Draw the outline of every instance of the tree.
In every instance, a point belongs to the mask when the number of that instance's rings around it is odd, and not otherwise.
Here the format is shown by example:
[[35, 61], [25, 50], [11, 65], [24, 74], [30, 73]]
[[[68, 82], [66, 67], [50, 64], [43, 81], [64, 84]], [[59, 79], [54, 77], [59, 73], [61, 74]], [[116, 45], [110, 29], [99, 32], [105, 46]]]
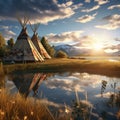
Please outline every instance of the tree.
[[5, 40], [1, 33], [0, 34], [0, 58], [2, 58], [5, 54], [5, 48], [6, 48], [5, 44]]
[[46, 41], [45, 37], [42, 37], [41, 42], [44, 47], [48, 53], [51, 57], [54, 57], [55, 53], [55, 51], [54, 47], [51, 47], [47, 40]]
[[68, 56], [64, 51], [60, 50], [59, 50], [56, 55], [57, 58], [67, 58]]
[[0, 48], [0, 58], [2, 58], [5, 54], [5, 49], [1, 47]]
[[9, 38], [11, 39], [7, 41], [7, 43], [9, 47], [9, 48], [13, 48], [14, 44], [14, 39], [13, 38]]
[[5, 40], [1, 33], [0, 34], [0, 48], [5, 46]]

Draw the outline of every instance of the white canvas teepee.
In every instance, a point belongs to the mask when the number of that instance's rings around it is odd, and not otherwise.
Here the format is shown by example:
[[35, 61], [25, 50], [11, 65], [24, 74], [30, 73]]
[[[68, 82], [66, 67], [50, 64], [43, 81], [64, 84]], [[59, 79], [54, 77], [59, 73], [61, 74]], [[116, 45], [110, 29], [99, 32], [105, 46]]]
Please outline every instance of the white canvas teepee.
[[44, 61], [44, 59], [40, 54], [32, 42], [30, 38], [27, 33], [26, 26], [26, 25], [28, 21], [28, 19], [26, 18], [22, 19], [24, 20], [18, 19], [20, 24], [21, 24], [22, 28], [22, 30], [19, 35], [15, 44], [12, 51], [13, 56], [13, 60], [15, 61], [22, 62], [20, 61], [29, 62], [40, 61]]
[[45, 49], [40, 41], [40, 40], [37, 33], [36, 32], [39, 26], [38, 24], [34, 24], [34, 26], [33, 26], [30, 24], [32, 30], [34, 34], [33, 35], [31, 39], [33, 43], [43, 58], [51, 59], [51, 56], [47, 53], [46, 49]]

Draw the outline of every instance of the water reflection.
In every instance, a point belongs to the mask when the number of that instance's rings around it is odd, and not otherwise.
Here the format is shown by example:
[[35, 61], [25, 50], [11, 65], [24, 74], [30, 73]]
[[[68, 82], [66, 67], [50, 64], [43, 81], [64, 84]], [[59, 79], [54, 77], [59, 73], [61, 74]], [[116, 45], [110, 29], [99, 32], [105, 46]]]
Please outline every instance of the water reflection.
[[[41, 92], [43, 97], [47, 99], [46, 101], [51, 104], [57, 106], [65, 106], [64, 110], [66, 110], [66, 106], [68, 106], [67, 109], [68, 109], [66, 114], [64, 115], [67, 115], [75, 119], [75, 120], [79, 119], [80, 120], [96, 120], [100, 119], [113, 120], [117, 120], [118, 113], [117, 113], [120, 109], [120, 78], [112, 78], [105, 76], [91, 74], [85, 73], [79, 73], [75, 72], [75, 73], [66, 72], [64, 73], [53, 73], [55, 74], [38, 73], [32, 74], [34, 73], [19, 74], [15, 75], [17, 74], [10, 75], [6, 81], [6, 87], [10, 86], [10, 88], [9, 88], [12, 92], [17, 90], [26, 97], [28, 96], [32, 96], [37, 98], [41, 98]], [[77, 91], [77, 98], [75, 92], [75, 91]], [[13, 84], [10, 83], [13, 82]], [[81, 119], [78, 118], [81, 117]]]
[[45, 80], [47, 76], [47, 74], [41, 73], [34, 73], [36, 74], [30, 73], [32, 74], [21, 74], [23, 75], [19, 74], [21, 75], [16, 74], [18, 75], [13, 75], [9, 76], [12, 81], [18, 90], [19, 92], [20, 93], [26, 97], [28, 96], [30, 92], [33, 92], [33, 96], [36, 96], [38, 92], [38, 88], [39, 88], [43, 80]]

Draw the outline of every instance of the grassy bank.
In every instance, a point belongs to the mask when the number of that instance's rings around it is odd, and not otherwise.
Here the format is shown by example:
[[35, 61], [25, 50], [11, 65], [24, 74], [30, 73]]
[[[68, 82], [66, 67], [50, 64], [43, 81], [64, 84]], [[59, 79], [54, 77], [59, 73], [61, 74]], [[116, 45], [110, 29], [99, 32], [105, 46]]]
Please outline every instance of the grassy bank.
[[105, 75], [112, 76], [120, 77], [120, 62], [115, 62], [104, 60], [88, 60], [72, 59], [53, 59], [49, 60], [44, 61], [46, 62], [38, 63], [32, 63], [20, 64], [4, 65], [4, 69], [5, 73], [8, 73], [16, 71], [22, 71], [26, 72], [24, 71], [37, 72], [56, 72], [73, 71], [86, 72], [90, 73], [99, 74]]
[[53, 116], [52, 115], [44, 103], [41, 104], [40, 100], [36, 100], [36, 101], [31, 98], [29, 98], [25, 99], [18, 94], [16, 95], [11, 95], [3, 89], [0, 89], [0, 120], [54, 120]]

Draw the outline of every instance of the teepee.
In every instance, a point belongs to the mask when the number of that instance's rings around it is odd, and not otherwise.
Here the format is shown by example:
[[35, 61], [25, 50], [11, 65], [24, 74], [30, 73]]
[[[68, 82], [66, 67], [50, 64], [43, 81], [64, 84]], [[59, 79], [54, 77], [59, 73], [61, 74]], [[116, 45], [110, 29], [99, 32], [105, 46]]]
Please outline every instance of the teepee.
[[44, 61], [44, 59], [40, 54], [34, 45], [27, 33], [27, 29], [26, 26], [28, 21], [27, 17], [25, 17], [22, 19], [18, 18], [18, 20], [22, 28], [22, 29], [17, 39], [12, 51], [13, 56], [13, 60], [19, 62], [23, 62], [21, 61], [26, 62], [31, 62], [40, 61]]
[[33, 35], [31, 39], [33, 43], [43, 58], [50, 59], [51, 57], [47, 52], [45, 48], [43, 47], [42, 43], [41, 43], [37, 33], [35, 32], [38, 30], [39, 26], [39, 24], [34, 24], [33, 27], [30, 23], [30, 26], [34, 34]]

